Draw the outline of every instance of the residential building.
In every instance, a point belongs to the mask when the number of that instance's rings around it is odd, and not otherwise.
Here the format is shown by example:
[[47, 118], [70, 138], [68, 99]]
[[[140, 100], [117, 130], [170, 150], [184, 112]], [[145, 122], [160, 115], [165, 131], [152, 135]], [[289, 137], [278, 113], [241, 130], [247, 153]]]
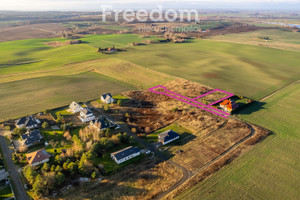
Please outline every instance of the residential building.
[[140, 149], [138, 147], [134, 147], [130, 146], [128, 147], [113, 153], [111, 153], [111, 158], [118, 164], [122, 163], [135, 157], [140, 155]]
[[36, 144], [40, 143], [43, 138], [41, 135], [39, 130], [37, 129], [30, 131], [29, 129], [26, 134], [21, 135], [21, 140], [23, 145], [24, 144], [28, 147], [32, 146]]
[[79, 117], [80, 119], [83, 123], [88, 122], [89, 122], [95, 119], [95, 117], [92, 111], [88, 108], [84, 108], [80, 111], [80, 115]]
[[93, 120], [90, 122], [90, 126], [91, 126], [98, 129], [100, 131], [107, 130], [105, 129], [111, 128], [115, 126], [115, 124], [103, 117], [101, 118], [97, 118]]
[[48, 162], [51, 156], [49, 153], [47, 153], [45, 149], [43, 149], [30, 153], [26, 154], [28, 164], [32, 166], [35, 166]]
[[76, 113], [80, 112], [83, 108], [81, 105], [73, 101], [69, 107], [70, 107], [71, 112]]
[[113, 103], [114, 101], [114, 99], [113, 99], [111, 94], [109, 93], [104, 93], [106, 94], [102, 94], [101, 97], [101, 101], [107, 103]]
[[16, 122], [16, 126], [17, 128], [21, 128], [26, 127], [24, 128], [30, 129], [37, 128], [38, 126], [41, 122], [37, 119], [36, 119], [32, 116], [25, 116], [27, 117], [23, 117], [17, 120]]
[[238, 104], [233, 101], [229, 100], [231, 99], [227, 99], [225, 100], [218, 105], [225, 111], [230, 113], [239, 106], [238, 105]]
[[172, 130], [168, 130], [164, 132], [163, 132], [158, 135], [159, 141], [160, 142], [164, 145], [165, 145], [178, 139], [179, 139], [180, 135], [174, 131]]

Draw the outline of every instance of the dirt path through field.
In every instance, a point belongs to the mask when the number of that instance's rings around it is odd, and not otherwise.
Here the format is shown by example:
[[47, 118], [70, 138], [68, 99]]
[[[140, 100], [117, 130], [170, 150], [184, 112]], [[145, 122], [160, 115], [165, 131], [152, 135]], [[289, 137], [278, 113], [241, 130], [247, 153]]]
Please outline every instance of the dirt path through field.
[[289, 86], [297, 83], [298, 82], [300, 81], [298, 80], [295, 81], [284, 86], [274, 91], [270, 94], [265, 97], [264, 96], [261, 100], [260, 98], [260, 101], [265, 101], [266, 100], [275, 94]]

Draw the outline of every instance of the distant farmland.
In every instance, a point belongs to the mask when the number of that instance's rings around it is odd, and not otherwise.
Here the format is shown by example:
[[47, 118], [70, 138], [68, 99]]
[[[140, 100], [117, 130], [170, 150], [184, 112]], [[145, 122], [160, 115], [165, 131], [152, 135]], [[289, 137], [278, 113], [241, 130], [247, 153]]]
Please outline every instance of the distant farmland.
[[231, 43], [207, 40], [192, 40], [187, 43], [175, 44], [159, 44], [136, 47], [130, 47], [128, 53], [118, 55], [119, 58], [129, 61], [141, 66], [147, 67], [154, 70], [193, 81], [211, 86], [214, 88], [218, 88], [241, 95], [259, 99], [280, 87], [299, 78], [299, 65], [300, 67], [299, 53], [295, 52], [275, 49], [257, 46]]

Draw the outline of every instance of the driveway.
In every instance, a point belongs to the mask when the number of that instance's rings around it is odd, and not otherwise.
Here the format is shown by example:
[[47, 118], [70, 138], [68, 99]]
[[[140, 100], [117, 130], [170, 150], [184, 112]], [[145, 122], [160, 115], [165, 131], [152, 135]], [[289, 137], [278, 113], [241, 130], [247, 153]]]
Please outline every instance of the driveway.
[[[15, 192], [14, 190], [16, 200], [29, 200], [29, 199], [26, 192], [24, 188], [24, 186], [17, 168], [12, 160], [12, 150], [10, 149], [9, 148], [5, 140], [5, 137], [1, 135], [0, 136], [0, 144], [3, 154], [3, 158], [5, 161], [7, 165], [7, 169], [9, 173], [12, 183], [13, 181], [14, 188]], [[0, 132], [1, 134], [1, 129]]]

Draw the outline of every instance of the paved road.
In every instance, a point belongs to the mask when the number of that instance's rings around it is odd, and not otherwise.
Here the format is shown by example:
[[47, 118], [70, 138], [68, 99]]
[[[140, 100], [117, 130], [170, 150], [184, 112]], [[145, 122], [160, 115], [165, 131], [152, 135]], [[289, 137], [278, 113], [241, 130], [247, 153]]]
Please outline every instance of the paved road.
[[20, 175], [17, 169], [12, 160], [12, 150], [10, 149], [9, 148], [5, 140], [5, 137], [1, 135], [0, 136], [0, 144], [3, 154], [3, 159], [6, 161], [9, 174], [14, 185], [14, 189], [18, 191], [14, 191], [16, 199], [17, 200], [29, 200], [29, 199], [26, 192], [24, 188], [23, 182], [21, 180]]

